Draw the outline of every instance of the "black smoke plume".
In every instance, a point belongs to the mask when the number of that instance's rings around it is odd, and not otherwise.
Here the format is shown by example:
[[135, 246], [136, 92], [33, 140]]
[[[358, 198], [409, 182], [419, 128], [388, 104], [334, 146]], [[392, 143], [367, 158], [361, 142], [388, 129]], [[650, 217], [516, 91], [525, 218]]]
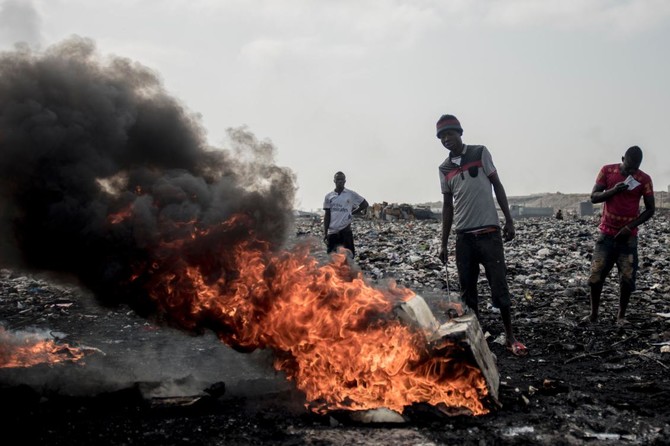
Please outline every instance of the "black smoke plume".
[[[74, 37], [38, 53], [24, 47], [0, 54], [0, 245], [2, 266], [60, 273], [76, 278], [108, 304], [126, 302], [144, 315], [156, 309], [142, 288], [153, 272], [169, 270], [172, 264], [193, 265], [204, 268], [211, 281], [232, 273], [226, 261], [227, 248], [244, 238], [260, 241], [267, 250], [281, 247], [290, 224], [295, 188], [294, 173], [275, 165], [273, 144], [259, 141], [245, 128], [229, 129], [230, 147], [226, 149], [209, 147], [199, 119], [166, 92], [158, 76], [142, 65], [121, 57], [101, 57], [90, 39]], [[184, 239], [193, 239], [176, 250], [163, 248]], [[233, 216], [242, 216], [233, 223], [224, 224]]]

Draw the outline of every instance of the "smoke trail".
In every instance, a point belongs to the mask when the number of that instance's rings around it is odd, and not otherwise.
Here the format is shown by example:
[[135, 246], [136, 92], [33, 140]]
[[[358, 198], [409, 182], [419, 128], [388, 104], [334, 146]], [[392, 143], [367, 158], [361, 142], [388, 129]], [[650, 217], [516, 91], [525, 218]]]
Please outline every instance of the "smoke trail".
[[[75, 37], [37, 53], [25, 48], [0, 54], [0, 263], [7, 266], [53, 271], [75, 276], [107, 303], [126, 301], [143, 315], [154, 310], [141, 288], [142, 280], [130, 280], [134, 274], [150, 275], [153, 268], [165, 268], [169, 262], [195, 262], [195, 258], [207, 258], [211, 276], [225, 274], [225, 251], [231, 242], [253, 236], [274, 248], [281, 246], [290, 223], [295, 189], [293, 172], [274, 164], [274, 147], [269, 142], [260, 142], [245, 128], [228, 130], [232, 145], [228, 151], [207, 146], [204, 131], [197, 119], [165, 91], [155, 72], [122, 57], [101, 58], [91, 40]], [[161, 257], [160, 247], [195, 233], [209, 235], [182, 250], [179, 257]], [[233, 215], [244, 215], [244, 224], [221, 225]]]

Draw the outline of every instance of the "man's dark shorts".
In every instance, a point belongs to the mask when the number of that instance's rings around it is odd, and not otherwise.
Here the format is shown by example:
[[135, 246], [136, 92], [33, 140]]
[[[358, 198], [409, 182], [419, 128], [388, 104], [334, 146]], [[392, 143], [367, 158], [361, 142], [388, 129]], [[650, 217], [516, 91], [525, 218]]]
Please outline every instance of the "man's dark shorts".
[[471, 308], [477, 308], [478, 302], [478, 294], [477, 285], [480, 269], [480, 264], [484, 266], [487, 279], [491, 289], [492, 305], [498, 308], [507, 308], [511, 307], [510, 295], [506, 279], [506, 269], [502, 237], [499, 230], [494, 232], [478, 235], [464, 233], [457, 235], [456, 244], [456, 259], [461, 291], [461, 296], [464, 302]]
[[341, 246], [349, 250], [354, 258], [355, 252], [353, 234], [352, 230], [350, 225], [337, 233], [328, 235], [327, 242], [327, 253], [336, 252], [338, 247]]
[[616, 263], [617, 267], [620, 285], [626, 285], [634, 292], [636, 285], [636, 275], [638, 268], [638, 240], [636, 236], [631, 236], [625, 239], [617, 240], [612, 236], [600, 234], [595, 244], [591, 266], [591, 272], [589, 281], [592, 285], [603, 283]]

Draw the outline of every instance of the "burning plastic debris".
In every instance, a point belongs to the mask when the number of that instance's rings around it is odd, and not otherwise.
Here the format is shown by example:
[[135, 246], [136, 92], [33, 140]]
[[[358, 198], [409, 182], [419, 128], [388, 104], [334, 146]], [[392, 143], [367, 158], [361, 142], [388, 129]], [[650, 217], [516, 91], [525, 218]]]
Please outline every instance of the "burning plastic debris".
[[464, 408], [475, 414], [485, 413], [486, 382], [477, 368], [463, 359], [458, 345], [434, 356], [427, 348], [425, 335], [393, 317], [393, 306], [413, 296], [412, 291], [393, 287], [383, 290], [374, 288], [350, 269], [342, 256], [332, 264], [321, 266], [307, 254], [308, 250], [281, 251], [291, 221], [295, 188], [293, 172], [274, 164], [274, 147], [268, 142], [261, 142], [245, 129], [230, 129], [231, 148], [224, 150], [207, 146], [199, 121], [166, 93], [157, 77], [145, 68], [119, 57], [102, 61], [90, 40], [75, 38], [37, 54], [25, 49], [0, 55], [0, 247], [9, 266], [73, 274], [107, 304], [126, 302], [142, 315], [194, 332], [213, 330], [219, 338], [240, 351], [270, 347], [276, 354], [275, 365], [305, 393], [311, 409], [320, 412], [338, 409], [359, 410], [383, 407], [400, 412], [405, 406], [420, 402]]
[[336, 263], [320, 266], [311, 258], [300, 252], [275, 255], [246, 246], [234, 248], [236, 255], [236, 274], [227, 281], [221, 280], [208, 284], [196, 268], [157, 276], [151, 296], [184, 327], [195, 327], [208, 320], [224, 342], [241, 349], [270, 348], [278, 355], [274, 367], [285, 372], [306, 395], [311, 409], [320, 412], [338, 409], [363, 410], [384, 407], [401, 413], [405, 407], [417, 403], [464, 408], [475, 414], [487, 413], [482, 401], [488, 393], [485, 380], [477, 367], [465, 360], [465, 354], [455, 345], [435, 355], [429, 350], [425, 334], [402, 323], [392, 315], [393, 306], [412, 297], [412, 291], [395, 288], [383, 290], [370, 287], [360, 276], [352, 276], [344, 255], [336, 256]]
[[76, 347], [72, 347], [67, 344], [59, 344], [52, 340], [44, 337], [37, 334], [23, 331], [15, 332], [9, 332], [0, 326], [0, 368], [13, 368], [28, 367], [40, 364], [55, 364], [65, 362], [74, 362], [82, 360], [86, 354], [86, 350]]

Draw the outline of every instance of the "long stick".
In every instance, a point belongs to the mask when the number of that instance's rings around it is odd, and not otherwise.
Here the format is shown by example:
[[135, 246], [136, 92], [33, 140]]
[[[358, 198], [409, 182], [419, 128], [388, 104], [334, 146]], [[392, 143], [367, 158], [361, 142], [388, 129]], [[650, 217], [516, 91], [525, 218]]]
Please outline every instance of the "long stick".
[[450, 302], [452, 302], [452, 298], [451, 297], [449, 281], [447, 264], [445, 261], [445, 278], [447, 289], [447, 293], [449, 301]]

